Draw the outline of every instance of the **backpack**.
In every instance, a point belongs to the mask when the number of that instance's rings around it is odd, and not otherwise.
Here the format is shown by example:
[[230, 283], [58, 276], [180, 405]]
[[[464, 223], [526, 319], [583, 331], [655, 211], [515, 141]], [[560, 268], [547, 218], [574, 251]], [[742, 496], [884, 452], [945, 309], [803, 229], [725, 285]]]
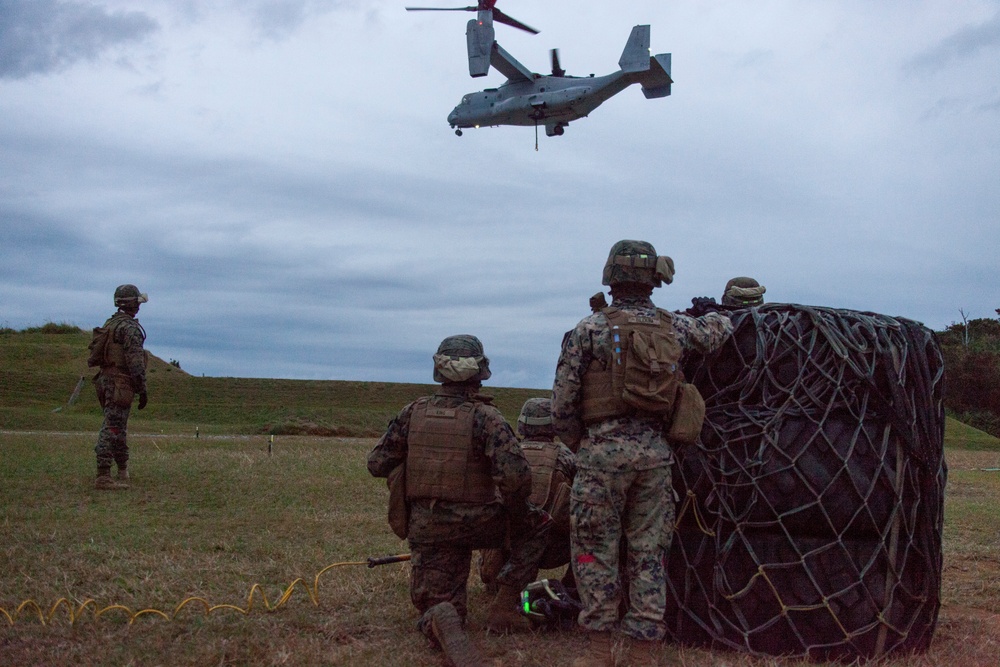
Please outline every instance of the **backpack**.
[[655, 317], [635, 316], [615, 308], [604, 309], [610, 325], [612, 336], [612, 391], [628, 405], [642, 412], [669, 417], [673, 414], [678, 390], [685, 377], [679, 366], [682, 351], [669, 316], [659, 311]]
[[655, 317], [631, 315], [616, 308], [608, 308], [603, 311], [608, 319], [612, 334], [611, 389], [614, 396], [619, 397], [628, 406], [642, 412], [661, 416], [667, 426], [667, 439], [683, 444], [692, 444], [697, 441], [705, 416], [704, 400], [695, 386], [686, 382], [680, 364], [682, 353], [669, 313], [658, 309]]
[[112, 338], [115, 327], [110, 325], [110, 321], [103, 326], [92, 328], [92, 339], [88, 346], [89, 354], [87, 361], [88, 367], [100, 367], [105, 365], [107, 347]]

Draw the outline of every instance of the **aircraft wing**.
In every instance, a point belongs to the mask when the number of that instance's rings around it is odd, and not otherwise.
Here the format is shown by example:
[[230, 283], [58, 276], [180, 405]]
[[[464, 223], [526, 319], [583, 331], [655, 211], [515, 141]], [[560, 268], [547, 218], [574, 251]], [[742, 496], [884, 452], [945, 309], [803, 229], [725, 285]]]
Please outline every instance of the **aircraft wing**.
[[511, 81], [534, 81], [534, 74], [502, 48], [498, 43], [494, 41], [491, 53], [490, 64], [503, 74]]

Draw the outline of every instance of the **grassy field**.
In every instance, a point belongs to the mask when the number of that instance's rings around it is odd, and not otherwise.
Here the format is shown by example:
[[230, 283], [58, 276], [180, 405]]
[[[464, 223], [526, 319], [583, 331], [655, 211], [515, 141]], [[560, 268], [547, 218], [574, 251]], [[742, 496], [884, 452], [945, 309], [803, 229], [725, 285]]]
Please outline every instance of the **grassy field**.
[[[432, 391], [432, 385], [397, 383], [201, 377], [192, 376], [152, 355], [147, 373], [150, 402], [144, 412], [133, 411], [130, 429], [169, 433], [259, 434], [264, 433], [364, 437], [375, 437], [383, 431], [388, 420], [406, 403]], [[12, 332], [0, 335], [0, 429], [60, 431], [94, 430], [99, 427], [101, 414], [90, 378], [95, 373], [85, 365], [90, 334], [81, 331], [56, 334]], [[515, 420], [525, 399], [548, 394], [538, 390], [487, 387], [484, 392], [493, 396], [497, 406], [510, 421]], [[77, 402], [67, 406], [82, 377], [83, 383]], [[432, 368], [428, 357], [428, 380]]]
[[[364, 462], [373, 439], [303, 437], [166, 435], [137, 432], [131, 435], [133, 483], [131, 490], [113, 493], [92, 490], [92, 433], [0, 433], [0, 665], [441, 665], [441, 659], [412, 627], [417, 617], [408, 600], [406, 563], [367, 568], [366, 558], [407, 551], [385, 524], [386, 490], [383, 481], [369, 478]], [[886, 665], [997, 665], [1000, 645], [1000, 514], [996, 502], [1000, 489], [1000, 446], [997, 441], [949, 421], [947, 458], [951, 471], [946, 509], [944, 603], [937, 634], [930, 653], [891, 660]], [[471, 634], [487, 654], [504, 665], [566, 666], [583, 645], [579, 632], [525, 634], [502, 638], [481, 632], [486, 596], [473, 576]], [[801, 661], [753, 658], [731, 653], [681, 649], [682, 665], [800, 665]]]
[[[93, 446], [101, 418], [91, 386], [85, 382], [78, 402], [66, 405], [81, 376], [89, 377], [84, 361], [89, 334], [0, 333], [0, 665], [441, 665], [441, 658], [414, 629], [416, 614], [408, 598], [408, 564], [366, 567], [368, 557], [406, 552], [406, 544], [394, 538], [385, 521], [386, 485], [366, 474], [365, 457], [385, 423], [405, 402], [428, 392], [428, 385], [196, 378], [156, 358], [149, 372], [150, 406], [130, 421], [132, 488], [122, 492], [95, 492]], [[1000, 441], [949, 419], [945, 454], [950, 468], [946, 501], [942, 610], [932, 649], [924, 655], [896, 657], [883, 665], [997, 666], [1000, 658]], [[498, 665], [565, 667], [584, 646], [578, 631], [489, 636], [481, 631], [487, 596], [473, 576], [470, 625], [473, 638]], [[788, 667], [808, 664], [801, 661], [681, 648], [675, 649], [678, 664], [695, 666]], [[513, 421], [522, 402], [538, 390], [490, 389], [507, 418]], [[283, 435], [295, 431], [327, 433], [326, 437]]]

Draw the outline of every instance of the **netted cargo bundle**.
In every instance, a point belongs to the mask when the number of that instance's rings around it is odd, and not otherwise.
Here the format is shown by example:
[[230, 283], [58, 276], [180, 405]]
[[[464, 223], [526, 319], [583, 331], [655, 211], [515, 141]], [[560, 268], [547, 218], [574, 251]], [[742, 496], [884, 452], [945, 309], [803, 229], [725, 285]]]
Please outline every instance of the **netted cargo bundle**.
[[732, 312], [735, 334], [717, 354], [691, 359], [684, 370], [706, 399], [707, 413], [699, 444], [679, 450], [673, 481], [679, 498], [678, 523], [669, 557], [667, 620], [670, 638], [681, 643], [762, 654], [841, 660], [873, 658], [896, 652], [926, 649], [931, 640], [940, 608], [943, 508], [946, 468], [943, 456], [943, 360], [933, 332], [917, 322], [868, 313], [784, 304], [770, 304]]

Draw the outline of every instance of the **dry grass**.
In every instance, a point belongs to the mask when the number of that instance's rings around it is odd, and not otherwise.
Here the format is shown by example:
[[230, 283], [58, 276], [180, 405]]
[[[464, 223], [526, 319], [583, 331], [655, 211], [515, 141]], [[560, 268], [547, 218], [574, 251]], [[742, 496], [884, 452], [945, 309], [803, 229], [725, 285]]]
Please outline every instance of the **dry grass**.
[[[92, 490], [92, 434], [45, 435], [1, 433], [0, 448], [0, 607], [12, 615], [24, 600], [35, 600], [46, 617], [60, 598], [73, 604], [56, 608], [51, 621], [43, 625], [29, 605], [12, 624], [0, 613], [0, 665], [442, 665], [441, 658], [414, 629], [416, 614], [408, 599], [408, 565], [398, 564], [371, 569], [362, 564], [345, 564], [314, 577], [327, 565], [406, 551], [385, 526], [385, 483], [369, 478], [363, 463], [372, 440], [293, 437], [276, 437], [270, 454], [266, 437], [132, 436], [134, 488], [116, 494]], [[932, 649], [924, 655], [899, 657], [883, 664], [889, 667], [908, 665], [996, 666], [1000, 652], [1000, 518], [994, 501], [1000, 488], [1000, 473], [980, 470], [1000, 465], [997, 449], [969, 450], [960, 442], [946, 454], [951, 471], [946, 508], [944, 605]], [[473, 578], [470, 622], [473, 638], [498, 665], [566, 667], [583, 647], [583, 637], [576, 631], [493, 637], [481, 632], [486, 595]], [[680, 665], [749, 667], [806, 665], [801, 661], [681, 648], [675, 655]], [[148, 613], [128, 622], [138, 610], [157, 609], [172, 617], [180, 602], [197, 595], [212, 604], [246, 608], [253, 584], [261, 586], [248, 613], [226, 608], [206, 614], [202, 606], [191, 603], [169, 620]], [[286, 603], [267, 612], [264, 595], [273, 607], [296, 579]], [[95, 611], [113, 605], [127, 606], [95, 617]]]

